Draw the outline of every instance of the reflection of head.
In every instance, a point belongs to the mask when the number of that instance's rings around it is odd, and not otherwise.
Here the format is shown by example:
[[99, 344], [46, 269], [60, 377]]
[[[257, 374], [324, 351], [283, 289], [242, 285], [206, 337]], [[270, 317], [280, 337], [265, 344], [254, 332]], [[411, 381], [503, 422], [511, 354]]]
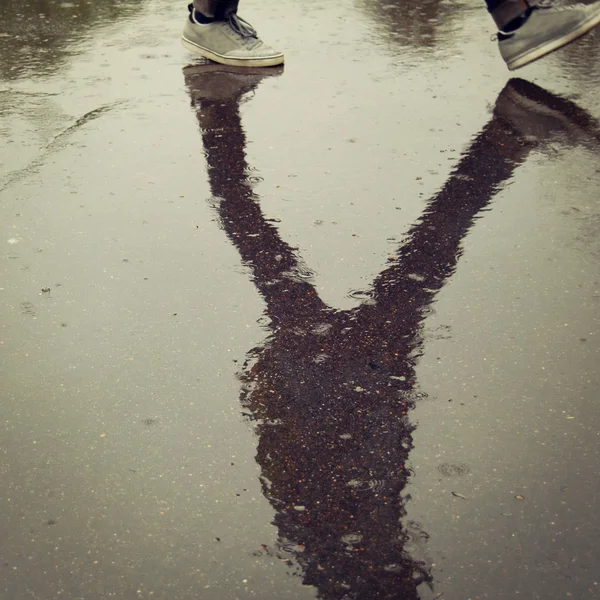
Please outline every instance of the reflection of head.
[[[417, 527], [406, 528], [402, 523], [405, 513], [403, 492], [408, 478], [406, 463], [413, 442], [408, 414], [416, 399], [415, 364], [421, 350], [420, 327], [436, 294], [455, 270], [461, 251], [461, 242], [479, 214], [521, 161], [544, 139], [519, 134], [519, 118], [533, 110], [513, 106], [522, 97], [540, 90], [531, 84], [512, 82], [501, 92], [493, 118], [475, 139], [440, 192], [432, 200], [389, 266], [377, 277], [363, 305], [343, 312], [324, 305], [294, 250], [279, 237], [276, 227], [263, 216], [252, 188], [252, 174], [246, 162], [238, 100], [260, 81], [248, 74], [237, 78], [222, 68], [213, 68], [206, 80], [201, 69], [187, 71], [186, 80], [197, 111], [207, 158], [210, 183], [223, 228], [252, 272], [254, 282], [266, 302], [272, 330], [266, 344], [250, 352], [241, 377], [243, 383], [242, 404], [256, 425], [259, 438], [257, 455], [264, 493], [276, 511], [280, 556], [296, 563], [305, 584], [315, 586], [321, 599], [418, 599], [418, 584], [432, 581], [428, 569], [406, 551], [406, 541], [418, 542], [428, 537]], [[229, 100], [221, 93], [226, 87], [232, 92]]]

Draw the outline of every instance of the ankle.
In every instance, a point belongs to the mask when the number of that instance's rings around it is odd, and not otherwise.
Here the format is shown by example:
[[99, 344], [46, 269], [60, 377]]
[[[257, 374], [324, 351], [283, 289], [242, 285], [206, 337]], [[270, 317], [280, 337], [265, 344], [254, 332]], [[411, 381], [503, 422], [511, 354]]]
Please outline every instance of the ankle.
[[532, 12], [532, 8], [528, 8], [525, 12], [505, 25], [501, 29], [502, 33], [511, 33], [519, 29], [529, 18]]
[[194, 9], [191, 13], [191, 21], [197, 24], [204, 25], [209, 24], [215, 21], [215, 17], [208, 17], [199, 12], [198, 10]]

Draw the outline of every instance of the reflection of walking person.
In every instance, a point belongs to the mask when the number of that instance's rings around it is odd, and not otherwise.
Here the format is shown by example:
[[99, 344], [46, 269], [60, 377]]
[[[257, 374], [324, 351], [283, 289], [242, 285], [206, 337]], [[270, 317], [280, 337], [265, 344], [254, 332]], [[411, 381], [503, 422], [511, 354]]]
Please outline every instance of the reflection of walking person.
[[[579, 38], [600, 23], [600, 0], [590, 5], [577, 4], [566, 8], [553, 6], [548, 0], [485, 0], [489, 11], [499, 30], [498, 39], [500, 52], [510, 70], [518, 69]], [[239, 0], [195, 0], [188, 8], [190, 13], [186, 22], [182, 38], [184, 46], [190, 50], [218, 63], [234, 66], [261, 67], [280, 65], [284, 62], [284, 54], [263, 43], [252, 26], [237, 15]]]
[[415, 366], [422, 351], [421, 327], [432, 301], [458, 267], [462, 241], [505, 181], [535, 148], [552, 145], [598, 144], [598, 123], [588, 114], [570, 102], [521, 80], [511, 80], [500, 94], [490, 120], [472, 142], [440, 191], [430, 200], [420, 220], [409, 231], [404, 242], [377, 277], [362, 304], [349, 310], [337, 310], [322, 301], [294, 248], [281, 238], [275, 225], [263, 214], [249, 174], [257, 175], [248, 164], [240, 104], [264, 78], [281, 72], [277, 69], [251, 69], [205, 64], [183, 70], [202, 134], [213, 203], [224, 231], [238, 251], [266, 305], [271, 331], [265, 344], [250, 351], [241, 378], [244, 384], [241, 401], [258, 432], [257, 462], [260, 466], [263, 492], [274, 509], [278, 538], [276, 548], [263, 546], [261, 552], [274, 554], [296, 568], [305, 585], [314, 586], [322, 600], [419, 600], [421, 584], [432, 582], [429, 567], [419, 559], [428, 536], [417, 522], [406, 522], [405, 496], [413, 427], [407, 416], [418, 398]]

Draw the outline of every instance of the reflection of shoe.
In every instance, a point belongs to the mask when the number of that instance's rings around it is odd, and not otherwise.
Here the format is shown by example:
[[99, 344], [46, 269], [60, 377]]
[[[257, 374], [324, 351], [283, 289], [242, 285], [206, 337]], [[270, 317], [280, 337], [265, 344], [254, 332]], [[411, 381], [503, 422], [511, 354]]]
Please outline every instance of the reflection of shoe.
[[249, 67], [264, 67], [280, 65], [284, 62], [284, 55], [263, 43], [252, 26], [235, 14], [230, 15], [226, 20], [212, 22], [208, 24], [200, 24], [195, 19], [192, 5], [189, 6], [190, 14], [186, 22], [182, 37], [182, 43], [189, 50], [213, 61], [226, 65]]
[[253, 91], [264, 78], [280, 75], [283, 71], [283, 67], [258, 68], [234, 67], [207, 62], [205, 63], [183, 68], [185, 80], [194, 104], [202, 100], [211, 101], [238, 101], [243, 95]]
[[510, 70], [518, 69], [571, 42], [584, 35], [600, 23], [600, 1], [589, 5], [578, 4], [570, 7], [559, 8], [543, 1], [532, 7], [530, 16], [521, 27], [512, 32], [498, 34], [500, 52]]
[[498, 97], [493, 115], [508, 123], [522, 140], [532, 142], [545, 142], [554, 141], [571, 146], [578, 144], [590, 144], [596, 147], [600, 138], [600, 129], [598, 121], [571, 101], [553, 94], [523, 79], [513, 78], [507, 84]]

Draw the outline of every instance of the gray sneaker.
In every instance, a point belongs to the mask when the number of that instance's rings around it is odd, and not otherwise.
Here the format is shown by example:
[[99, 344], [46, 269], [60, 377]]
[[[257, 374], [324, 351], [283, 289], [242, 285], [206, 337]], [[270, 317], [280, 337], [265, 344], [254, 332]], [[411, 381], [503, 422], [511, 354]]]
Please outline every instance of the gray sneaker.
[[265, 67], [283, 64], [284, 60], [284, 55], [263, 43], [258, 37], [254, 28], [236, 14], [232, 14], [225, 20], [217, 21], [207, 24], [200, 24], [194, 18], [193, 9], [190, 9], [190, 15], [186, 22], [182, 37], [182, 43], [187, 49], [208, 59], [225, 65], [243, 67]]
[[588, 5], [578, 4], [568, 7], [556, 7], [542, 0], [531, 8], [531, 14], [525, 23], [518, 29], [509, 33], [499, 32], [498, 37], [500, 52], [510, 70], [518, 69], [577, 39], [585, 34], [600, 23], [600, 1]]

